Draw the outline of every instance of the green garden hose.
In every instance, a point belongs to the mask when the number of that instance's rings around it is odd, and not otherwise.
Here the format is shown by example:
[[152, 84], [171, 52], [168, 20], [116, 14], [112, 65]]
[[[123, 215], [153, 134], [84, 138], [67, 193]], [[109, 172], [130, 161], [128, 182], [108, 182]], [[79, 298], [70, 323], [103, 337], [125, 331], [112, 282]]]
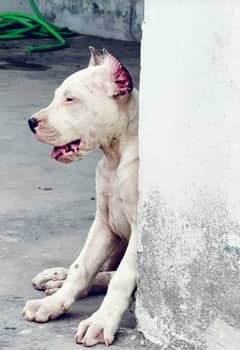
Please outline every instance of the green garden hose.
[[33, 38], [45, 38], [52, 37], [57, 40], [57, 44], [52, 44], [36, 46], [28, 46], [25, 51], [29, 53], [35, 52], [44, 51], [54, 50], [66, 47], [68, 42], [63, 38], [75, 35], [76, 33], [65, 28], [60, 28], [46, 21], [44, 17], [38, 8], [34, 0], [29, 0], [29, 3], [36, 16], [31, 15], [22, 13], [8, 12], [0, 13], [0, 40], [7, 40]]

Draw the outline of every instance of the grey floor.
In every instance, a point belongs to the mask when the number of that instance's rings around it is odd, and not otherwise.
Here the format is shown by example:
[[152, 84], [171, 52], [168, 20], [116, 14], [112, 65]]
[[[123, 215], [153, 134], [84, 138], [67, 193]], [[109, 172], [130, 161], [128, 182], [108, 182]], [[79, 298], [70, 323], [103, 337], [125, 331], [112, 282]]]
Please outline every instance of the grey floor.
[[[77, 302], [68, 314], [58, 320], [41, 325], [24, 321], [20, 313], [27, 299], [41, 297], [41, 293], [34, 290], [31, 286], [31, 278], [44, 268], [58, 266], [68, 266], [77, 255], [83, 245], [87, 233], [93, 219], [95, 206], [94, 174], [95, 166], [100, 155], [96, 153], [79, 162], [69, 165], [63, 165], [50, 159], [51, 147], [37, 142], [27, 127], [27, 119], [36, 111], [49, 103], [58, 84], [69, 74], [85, 66], [88, 61], [88, 45], [106, 48], [117, 55], [133, 74], [136, 83], [138, 86], [139, 62], [139, 48], [138, 44], [81, 36], [70, 39], [70, 48], [54, 52], [28, 55], [24, 54], [24, 47], [30, 42], [0, 42], [0, 204], [0, 308], [1, 312], [0, 323], [0, 349], [31, 350], [79, 349], [83, 347], [74, 344], [73, 332], [81, 319], [85, 318], [96, 310], [103, 296], [93, 296]], [[132, 309], [124, 317], [114, 348], [139, 348], [145, 345], [134, 329], [135, 321]]]

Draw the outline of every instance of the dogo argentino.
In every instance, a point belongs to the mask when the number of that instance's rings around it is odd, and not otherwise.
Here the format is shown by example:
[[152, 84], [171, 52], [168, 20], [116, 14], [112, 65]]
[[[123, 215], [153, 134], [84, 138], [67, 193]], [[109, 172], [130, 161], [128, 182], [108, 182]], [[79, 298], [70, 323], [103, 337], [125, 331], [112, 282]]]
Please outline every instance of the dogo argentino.
[[138, 92], [133, 86], [132, 78], [127, 70], [118, 60], [105, 50], [100, 52], [90, 46], [90, 61], [88, 67], [68, 77], [56, 90], [54, 98], [50, 105], [36, 113], [28, 122], [37, 139], [42, 142], [53, 145], [52, 158], [65, 163], [80, 159], [93, 150], [102, 149], [103, 157], [98, 164], [96, 170], [96, 188], [97, 200], [95, 217], [83, 249], [68, 271], [62, 268], [50, 269], [43, 271], [32, 281], [35, 288], [44, 289], [48, 296], [42, 299], [31, 300], [26, 303], [23, 312], [24, 318], [29, 321], [44, 322], [56, 318], [67, 311], [78, 297], [85, 296], [92, 289], [98, 289], [105, 288], [109, 282], [107, 293], [99, 309], [90, 317], [80, 323], [75, 335], [75, 341], [89, 347], [98, 343], [112, 344], [116, 332], [123, 314], [130, 305], [136, 284], [136, 265], [138, 178]]

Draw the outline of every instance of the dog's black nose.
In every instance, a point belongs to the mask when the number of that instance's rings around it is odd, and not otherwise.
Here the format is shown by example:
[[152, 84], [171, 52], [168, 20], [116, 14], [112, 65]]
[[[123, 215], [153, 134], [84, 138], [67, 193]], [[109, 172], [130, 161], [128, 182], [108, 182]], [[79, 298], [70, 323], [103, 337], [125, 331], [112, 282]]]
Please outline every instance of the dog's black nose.
[[32, 119], [31, 117], [28, 121], [28, 124], [30, 128], [33, 133], [37, 133], [36, 132], [35, 128], [37, 127], [39, 123], [37, 119], [33, 117]]

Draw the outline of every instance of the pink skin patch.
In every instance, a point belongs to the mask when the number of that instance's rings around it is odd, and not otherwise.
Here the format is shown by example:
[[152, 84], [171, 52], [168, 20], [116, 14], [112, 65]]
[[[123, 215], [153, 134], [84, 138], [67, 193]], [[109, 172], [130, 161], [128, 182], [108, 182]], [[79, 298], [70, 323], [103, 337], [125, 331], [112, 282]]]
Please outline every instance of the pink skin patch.
[[107, 53], [107, 56], [111, 63], [113, 71], [114, 76], [114, 80], [117, 86], [117, 91], [114, 95], [115, 98], [119, 96], [124, 95], [130, 93], [133, 89], [133, 83], [131, 75], [129, 73], [125, 67], [114, 57], [111, 54]]
[[55, 146], [53, 149], [51, 156], [51, 158], [67, 163], [71, 162], [73, 160], [72, 157], [77, 151], [79, 151], [81, 140], [79, 139], [80, 140], [76, 140], [64, 145], [60, 146]]

